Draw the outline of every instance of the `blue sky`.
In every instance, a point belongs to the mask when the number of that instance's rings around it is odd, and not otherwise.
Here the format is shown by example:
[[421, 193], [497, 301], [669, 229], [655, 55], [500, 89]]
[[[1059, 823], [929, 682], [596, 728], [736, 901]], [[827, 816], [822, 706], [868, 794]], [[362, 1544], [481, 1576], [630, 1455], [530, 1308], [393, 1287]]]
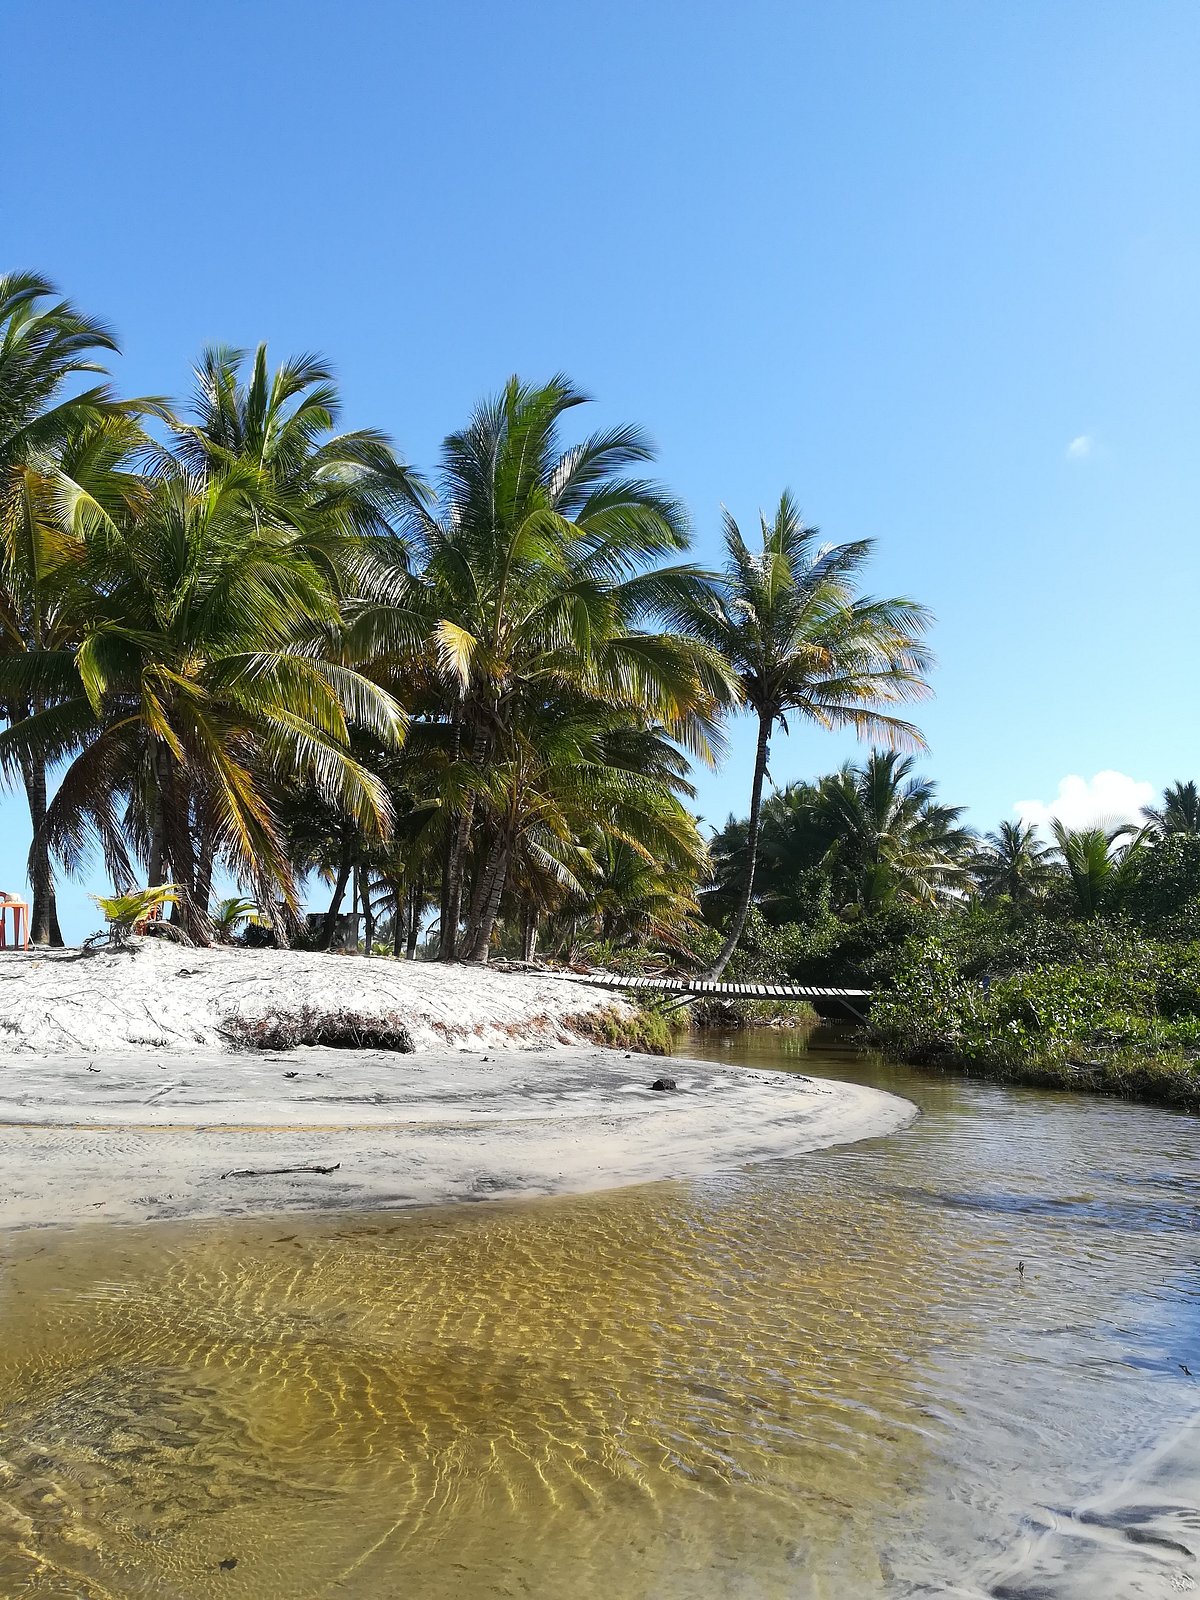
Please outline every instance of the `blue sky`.
[[[202, 6], [9, 0], [0, 131], [0, 261], [41, 270], [117, 328], [125, 351], [115, 371], [126, 391], [186, 394], [190, 364], [204, 341], [269, 342], [274, 356], [318, 348], [337, 366], [349, 423], [386, 426], [412, 461], [430, 466], [440, 438], [513, 370], [534, 379], [562, 368], [597, 397], [596, 421], [636, 419], [661, 446], [660, 474], [691, 507], [700, 557], [714, 555], [720, 504], [748, 522], [788, 484], [829, 539], [877, 538], [872, 587], [914, 594], [936, 611], [937, 699], [920, 714], [940, 788], [986, 828], [1024, 801], [1053, 802], [1063, 778], [1109, 770], [1154, 787], [1200, 772], [1195, 705], [1200, 287], [1200, 7], [1164, 0], [1031, 3], [611, 3], [605, 6], [209, 0]], [[776, 781], [823, 772], [852, 752], [851, 741], [801, 729], [773, 752]], [[700, 810], [716, 823], [745, 804], [751, 741], [740, 729], [723, 772], [700, 780]], [[0, 808], [0, 886], [20, 881], [27, 841], [21, 800]], [[69, 937], [95, 922], [76, 889], [65, 894]]]

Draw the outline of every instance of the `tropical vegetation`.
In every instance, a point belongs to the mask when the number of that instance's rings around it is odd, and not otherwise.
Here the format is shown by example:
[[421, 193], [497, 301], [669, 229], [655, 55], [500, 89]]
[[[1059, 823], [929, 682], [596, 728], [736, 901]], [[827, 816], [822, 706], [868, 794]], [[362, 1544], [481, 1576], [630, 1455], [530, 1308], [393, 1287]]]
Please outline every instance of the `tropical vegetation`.
[[[1200, 798], [1194, 781], [1175, 782], [1142, 817], [1080, 829], [1007, 821], [979, 837], [917, 763], [925, 742], [900, 708], [929, 693], [928, 611], [909, 597], [874, 598], [863, 588], [872, 542], [823, 544], [786, 491], [749, 539], [726, 513], [718, 570], [696, 564], [683, 504], [652, 476], [653, 448], [637, 426], [581, 426], [588, 397], [562, 374], [536, 384], [513, 378], [476, 406], [424, 475], [377, 428], [341, 429], [342, 400], [329, 365], [311, 354], [272, 365], [266, 348], [202, 350], [188, 402], [121, 397], [103, 370], [117, 348], [112, 333], [30, 273], [0, 277], [0, 774], [26, 795], [34, 943], [60, 943], [55, 878], [104, 866], [114, 891], [101, 902], [114, 939], [156, 930], [190, 942], [295, 943], [446, 960], [555, 959], [871, 987], [873, 1034], [890, 1050], [978, 1070], [1076, 1075], [1185, 1097], [1199, 1043]], [[721, 761], [728, 721], [743, 713], [755, 727], [746, 812], [707, 838], [693, 809], [692, 766]], [[771, 788], [771, 742], [778, 732], [848, 729], [873, 746], [835, 771]]]
[[[735, 978], [863, 987], [872, 991], [868, 1035], [897, 1058], [1030, 1082], [1098, 1089], [1192, 1107], [1200, 1106], [1200, 832], [1188, 827], [1188, 783], [1174, 784], [1137, 822], [1073, 829], [1055, 821], [1046, 840], [1027, 824], [1006, 822], [980, 840], [960, 826], [957, 810], [940, 806], [933, 788], [889, 753], [873, 752], [860, 766], [776, 793], [764, 804], [759, 884], [731, 972]], [[714, 875], [704, 898], [714, 947], [745, 866], [745, 819], [731, 821], [713, 841]], [[831, 790], [839, 803], [821, 804]]]

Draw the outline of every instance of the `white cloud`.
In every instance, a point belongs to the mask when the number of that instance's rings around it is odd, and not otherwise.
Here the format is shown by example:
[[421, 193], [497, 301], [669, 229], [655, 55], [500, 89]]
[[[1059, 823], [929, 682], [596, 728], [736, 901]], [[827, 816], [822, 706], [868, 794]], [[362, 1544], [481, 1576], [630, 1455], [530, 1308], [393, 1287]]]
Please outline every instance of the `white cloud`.
[[1074, 437], [1066, 448], [1066, 457], [1071, 460], [1080, 460], [1090, 455], [1093, 447], [1093, 440], [1091, 436], [1085, 434]]
[[1014, 803], [1013, 810], [1023, 823], [1045, 829], [1055, 817], [1071, 830], [1100, 825], [1111, 827], [1127, 822], [1140, 822], [1141, 809], [1151, 802], [1155, 793], [1153, 785], [1114, 770], [1105, 770], [1097, 773], [1089, 780], [1077, 775], [1066, 776], [1059, 783], [1057, 797], [1051, 801], [1023, 800]]

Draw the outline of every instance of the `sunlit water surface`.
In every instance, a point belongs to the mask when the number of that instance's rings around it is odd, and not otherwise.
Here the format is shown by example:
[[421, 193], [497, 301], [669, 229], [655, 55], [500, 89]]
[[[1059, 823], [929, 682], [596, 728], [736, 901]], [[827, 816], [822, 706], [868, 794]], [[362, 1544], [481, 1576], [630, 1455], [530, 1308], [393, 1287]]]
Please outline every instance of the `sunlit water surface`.
[[[425, 1597], [526, 1596], [868, 1600], [915, 1595], [1115, 1597], [1186, 1593], [1197, 1571], [1170, 1475], [1187, 1477], [1198, 1371], [1196, 1120], [1094, 1099], [994, 1089], [878, 1065], [783, 1033], [689, 1042], [690, 1052], [878, 1083], [917, 1101], [924, 1116], [891, 1138], [737, 1172], [574, 1199], [416, 1213], [25, 1234], [4, 1241], [0, 1304], [0, 1597]], [[1115, 1518], [1085, 1511], [1151, 1445], [1182, 1440], [1183, 1464], [1153, 1486], [1174, 1505], [1171, 1538], [1155, 1532], [1155, 1504]]]

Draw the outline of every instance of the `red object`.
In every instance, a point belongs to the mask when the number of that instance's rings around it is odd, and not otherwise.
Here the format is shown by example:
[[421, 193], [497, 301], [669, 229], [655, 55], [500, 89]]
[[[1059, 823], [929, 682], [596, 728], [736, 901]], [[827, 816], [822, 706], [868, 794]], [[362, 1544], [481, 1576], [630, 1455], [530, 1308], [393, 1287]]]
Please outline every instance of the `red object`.
[[7, 913], [11, 910], [13, 917], [13, 947], [20, 945], [27, 952], [29, 947], [29, 907], [27, 902], [5, 895], [0, 901], [0, 949], [8, 949], [7, 928]]

